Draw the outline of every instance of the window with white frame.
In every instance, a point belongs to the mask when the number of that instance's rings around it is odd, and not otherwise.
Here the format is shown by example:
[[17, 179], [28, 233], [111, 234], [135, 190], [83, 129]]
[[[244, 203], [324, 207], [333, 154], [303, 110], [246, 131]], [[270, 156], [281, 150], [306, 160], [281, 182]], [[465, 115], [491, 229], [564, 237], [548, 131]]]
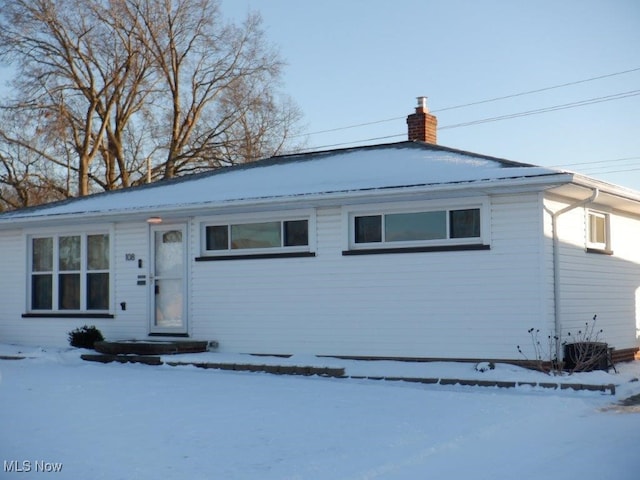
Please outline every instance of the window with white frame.
[[109, 234], [105, 232], [86, 234], [63, 234], [29, 237], [29, 310], [36, 312], [107, 312], [110, 308], [110, 257]]
[[587, 247], [600, 250], [610, 250], [609, 233], [609, 215], [604, 213], [589, 210], [587, 213]]
[[278, 218], [268, 217], [261, 219], [239, 216], [219, 221], [205, 222], [203, 226], [202, 251], [205, 256], [230, 256], [239, 255], [291, 253], [310, 252], [312, 248], [310, 231], [313, 219], [309, 213]]
[[366, 207], [358, 208], [348, 212], [349, 230], [349, 250], [420, 248], [473, 245], [479, 245], [486, 242], [486, 229], [483, 225], [484, 220], [483, 212], [485, 208], [482, 202], [478, 204], [473, 203], [450, 207], [439, 205], [409, 208], [405, 206], [380, 206], [377, 211]]

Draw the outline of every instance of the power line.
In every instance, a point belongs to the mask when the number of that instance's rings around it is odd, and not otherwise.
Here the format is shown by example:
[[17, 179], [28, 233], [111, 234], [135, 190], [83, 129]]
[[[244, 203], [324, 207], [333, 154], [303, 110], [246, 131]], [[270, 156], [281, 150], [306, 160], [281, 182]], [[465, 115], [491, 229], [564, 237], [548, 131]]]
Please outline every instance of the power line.
[[640, 166], [637, 162], [633, 164], [620, 166], [618, 167], [625, 167], [627, 168], [611, 169], [602, 169], [603, 167], [597, 170], [593, 170], [585, 169], [587, 170], [579, 169], [572, 169], [572, 170], [582, 174], [595, 176], [596, 175], [602, 175], [619, 172], [630, 171], [634, 170]]
[[640, 159], [640, 156], [634, 156], [630, 157], [624, 157], [620, 158], [603, 160], [591, 161], [571, 163], [567, 164], [555, 165], [550, 168], [559, 167], [557, 168], [564, 167], [580, 165], [589, 165], [599, 163], [607, 163], [624, 161]]
[[368, 122], [346, 126], [317, 131], [309, 133], [302, 134], [298, 134], [291, 137], [292, 138], [300, 137], [333, 132], [343, 130], [350, 129], [377, 124], [384, 123], [401, 119], [405, 118], [407, 116], [403, 116], [399, 117], [396, 117], [380, 120]]
[[306, 152], [326, 149], [359, 143], [378, 140], [394, 138], [406, 136], [406, 132], [402, 134], [398, 134], [379, 137], [376, 137], [354, 141], [338, 143], [306, 148], [303, 148], [299, 151]]
[[590, 173], [580, 172], [577, 173], [585, 173], [586, 175], [593, 176], [598, 176], [612, 174], [616, 173], [620, 173], [636, 171], [640, 171], [640, 167], [636, 167], [638, 168], [633, 168], [616, 170], [601, 172]]
[[580, 171], [582, 173], [594, 174], [607, 173], [615, 169], [632, 168], [639, 167], [640, 163], [636, 162], [620, 165], [612, 165], [608, 166], [604, 165], [597, 167], [586, 168], [582, 168], [578, 167], [572, 170]]
[[565, 87], [570, 86], [606, 78], [633, 72], [640, 71], [640, 67], [636, 68], [604, 75], [589, 78], [557, 85], [542, 88], [494, 98], [450, 107], [443, 108], [438, 110], [434, 110], [433, 113], [471, 106], [517, 97]]
[[[639, 157], [626, 157], [628, 158], [621, 159], [603, 160], [599, 161], [570, 164], [566, 166], [555, 166], [550, 168], [558, 168], [574, 170], [584, 174], [595, 175], [606, 174], [613, 171], [625, 171], [623, 170], [614, 170], [617, 169], [633, 169], [640, 166], [640, 162], [638, 162]], [[630, 163], [615, 163], [618, 162], [628, 162], [631, 161]]]
[[[616, 94], [588, 99], [580, 101], [546, 107], [538, 109], [520, 112], [494, 117], [489, 117], [472, 121], [438, 127], [438, 131], [440, 130], [457, 128], [499, 121], [528, 116], [584, 106], [636, 96], [640, 95], [640, 89], [627, 92], [621, 92]], [[401, 137], [406, 135], [406, 132], [397, 134], [371, 138], [307, 148], [302, 151], [319, 150], [371, 141], [385, 139]]]
[[608, 96], [598, 97], [570, 103], [558, 105], [532, 110], [510, 114], [494, 117], [490, 117], [477, 120], [439, 127], [438, 130], [456, 128], [480, 124], [527, 116], [572, 108], [599, 103], [640, 95], [640, 89], [627, 92], [622, 92]]
[[[443, 108], [431, 111], [435, 113], [456, 109], [483, 104], [516, 97], [528, 95], [565, 87], [572, 86], [584, 83], [611, 77], [630, 73], [640, 71], [640, 67], [589, 78], [546, 87], [492, 98]], [[290, 137], [294, 138], [338, 131], [373, 125], [383, 123], [404, 119], [406, 115], [396, 117], [350, 125], [301, 134]]]

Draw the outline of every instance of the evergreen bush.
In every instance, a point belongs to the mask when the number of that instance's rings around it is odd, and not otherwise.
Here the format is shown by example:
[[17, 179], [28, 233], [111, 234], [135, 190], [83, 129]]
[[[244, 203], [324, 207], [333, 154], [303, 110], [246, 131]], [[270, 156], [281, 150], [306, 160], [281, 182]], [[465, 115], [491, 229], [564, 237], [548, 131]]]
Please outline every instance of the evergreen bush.
[[84, 325], [83, 327], [77, 328], [69, 333], [68, 336], [70, 345], [74, 347], [93, 349], [95, 342], [104, 340], [102, 333], [94, 326], [90, 326]]

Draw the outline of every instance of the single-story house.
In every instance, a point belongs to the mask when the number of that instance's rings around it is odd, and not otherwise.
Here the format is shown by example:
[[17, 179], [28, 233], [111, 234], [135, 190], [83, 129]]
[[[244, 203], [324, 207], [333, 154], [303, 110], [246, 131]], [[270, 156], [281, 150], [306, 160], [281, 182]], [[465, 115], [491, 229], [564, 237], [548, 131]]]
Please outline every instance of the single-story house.
[[637, 350], [640, 312], [640, 193], [572, 172], [526, 164], [436, 145], [436, 121], [421, 98], [415, 112], [408, 116], [409, 141], [281, 156], [200, 174], [0, 214], [0, 251], [2, 256], [0, 286], [0, 342], [42, 345], [66, 345], [68, 332], [84, 324], [97, 326], [108, 340], [190, 339], [218, 341], [219, 351], [265, 354], [306, 354], [378, 358], [521, 360], [517, 344], [531, 357], [529, 328], [540, 329], [540, 337], [576, 335], [596, 313], [600, 339], [613, 347], [618, 358], [630, 359]]

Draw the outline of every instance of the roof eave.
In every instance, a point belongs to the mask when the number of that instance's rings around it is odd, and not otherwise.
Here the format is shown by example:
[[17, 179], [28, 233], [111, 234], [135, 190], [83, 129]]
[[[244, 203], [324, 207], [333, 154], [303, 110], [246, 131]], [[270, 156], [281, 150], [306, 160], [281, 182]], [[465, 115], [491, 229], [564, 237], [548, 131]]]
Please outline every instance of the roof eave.
[[615, 210], [636, 215], [640, 215], [640, 192], [600, 180], [575, 173], [572, 173], [573, 178], [570, 183], [554, 187], [549, 190], [550, 193], [574, 200], [582, 199], [591, 192], [597, 188], [599, 194], [595, 202], [596, 206], [605, 207]]
[[279, 197], [250, 198], [216, 202], [209, 202], [193, 204], [165, 205], [135, 209], [122, 209], [107, 211], [78, 212], [55, 215], [43, 215], [23, 217], [14, 217], [0, 220], [0, 230], [15, 228], [27, 228], [35, 226], [58, 225], [81, 222], [85, 223], [139, 221], [145, 221], [150, 217], [159, 215], [167, 219], [254, 209], [259, 210], [291, 208], [292, 203], [297, 207], [330, 206], [377, 201], [383, 202], [409, 200], [417, 195], [426, 198], [430, 195], [454, 194], [462, 191], [471, 192], [475, 194], [505, 192], [539, 191], [569, 183], [573, 180], [573, 174], [561, 172], [544, 175], [513, 177], [434, 184], [423, 184], [305, 194]]

